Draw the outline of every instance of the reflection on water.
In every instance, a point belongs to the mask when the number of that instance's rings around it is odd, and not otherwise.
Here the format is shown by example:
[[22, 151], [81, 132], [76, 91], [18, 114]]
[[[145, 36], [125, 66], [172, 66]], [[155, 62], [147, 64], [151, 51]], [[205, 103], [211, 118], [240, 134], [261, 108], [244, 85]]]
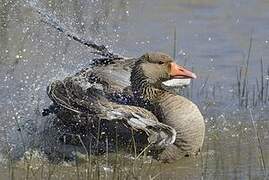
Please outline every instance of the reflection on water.
[[[174, 44], [176, 44], [175, 53], [178, 62], [193, 68], [199, 77], [186, 92], [187, 96], [191, 98], [198, 103], [207, 120], [208, 133], [202, 157], [195, 160], [184, 160], [170, 165], [154, 164], [153, 169], [141, 176], [147, 177], [161, 174], [155, 177], [162, 178], [169, 176], [173, 178], [182, 177], [191, 179], [195, 178], [224, 179], [244, 179], [248, 177], [262, 177], [269, 162], [268, 145], [268, 106], [264, 103], [268, 102], [269, 93], [268, 89], [269, 65], [269, 22], [269, 3], [265, 0], [256, 1], [252, 0], [222, 0], [218, 1], [208, 0], [138, 0], [134, 1], [114, 0], [84, 1], [80, 0], [68, 1], [50, 1], [40, 0], [35, 4], [55, 14], [60, 20], [75, 31], [100, 43], [107, 45], [114, 51], [127, 56], [138, 56], [147, 51], [161, 51], [173, 54]], [[0, 145], [7, 145], [7, 138], [11, 142], [12, 156], [20, 158], [28, 146], [33, 147], [31, 143], [35, 140], [36, 133], [46, 126], [46, 120], [40, 118], [40, 110], [51, 103], [46, 95], [46, 86], [55, 79], [61, 79], [87, 65], [92, 57], [88, 49], [73, 41], [41, 22], [39, 16], [27, 6], [28, 1], [13, 1], [3, 0], [0, 6], [0, 75], [1, 79], [0, 86], [1, 95], [0, 110]], [[258, 107], [253, 110], [253, 118], [257, 124], [258, 134], [254, 131], [249, 111], [238, 108], [238, 82], [237, 71], [246, 64], [251, 36], [253, 38], [248, 71], [247, 90], [250, 104], [255, 104], [252, 95], [257, 102], [263, 89], [264, 106], [260, 102]], [[1, 176], [6, 177], [6, 169], [0, 169]], [[263, 61], [263, 76], [261, 76], [261, 57]], [[18, 167], [18, 173], [25, 173]], [[25, 139], [21, 140], [21, 131]], [[175, 32], [176, 30], [176, 43], [174, 43]], [[246, 68], [241, 68], [243, 74]], [[260, 140], [260, 149], [257, 136]], [[70, 168], [64, 168], [63, 172]]]

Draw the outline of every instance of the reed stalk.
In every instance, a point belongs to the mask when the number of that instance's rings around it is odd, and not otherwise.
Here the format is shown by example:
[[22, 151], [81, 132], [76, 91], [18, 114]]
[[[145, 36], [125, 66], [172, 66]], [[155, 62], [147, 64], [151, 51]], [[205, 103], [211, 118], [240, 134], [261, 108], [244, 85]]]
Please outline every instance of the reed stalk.
[[244, 77], [243, 76], [244, 80], [243, 78], [243, 84], [242, 95], [240, 96], [244, 97], [246, 95], [247, 89], [247, 80], [248, 76], [249, 64], [252, 47], [253, 38], [251, 33], [250, 39], [248, 51], [246, 62]]
[[173, 34], [173, 58], [176, 59], [176, 55], [177, 43], [177, 31], [175, 26]]
[[263, 105], [264, 99], [264, 69], [263, 64], [263, 60], [262, 56], [260, 60], [261, 70], [261, 77], [260, 82], [261, 80], [260, 96], [260, 100]]
[[260, 159], [261, 167], [264, 173], [265, 178], [266, 176], [266, 170], [267, 172], [266, 165], [264, 155], [262, 147], [262, 143], [259, 135], [258, 132], [256, 123], [253, 117], [252, 111], [253, 110], [249, 109], [251, 120], [251, 122], [253, 129], [257, 142], [257, 148], [260, 154]]

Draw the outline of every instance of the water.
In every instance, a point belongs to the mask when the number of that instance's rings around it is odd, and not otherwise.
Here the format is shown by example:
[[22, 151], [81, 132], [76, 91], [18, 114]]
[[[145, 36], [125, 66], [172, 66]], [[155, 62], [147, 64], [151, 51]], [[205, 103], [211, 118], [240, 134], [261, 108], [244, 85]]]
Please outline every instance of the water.
[[[204, 177], [226, 179], [232, 178], [241, 179], [245, 177], [263, 177], [264, 172], [261, 167], [260, 154], [256, 135], [251, 124], [251, 118], [249, 110], [240, 108], [238, 104], [236, 69], [243, 67], [246, 63], [251, 37], [252, 41], [248, 77], [249, 97], [255, 86], [261, 87], [260, 79], [261, 75], [260, 64], [260, 59], [263, 58], [265, 85], [266, 81], [266, 71], [269, 65], [269, 10], [269, 2], [265, 0], [221, 0], [217, 1], [207, 0], [144, 0], [128, 1], [124, 0], [74, 1], [41, 1], [36, 1], [36, 6], [43, 8], [54, 14], [71, 29], [102, 44], [108, 45], [111, 50], [125, 56], [138, 56], [149, 51], [161, 51], [174, 55], [175, 30], [176, 32], [176, 49], [175, 53], [177, 62], [193, 69], [199, 77], [193, 84], [192, 88], [187, 90], [187, 95], [193, 99], [200, 107], [207, 120], [207, 133], [204, 158], [206, 163], [200, 160], [185, 160], [169, 165], [155, 165], [156, 170], [160, 166], [167, 170], [159, 175], [174, 178], [181, 176], [188, 179]], [[0, 75], [1, 79], [0, 86], [1, 97], [0, 108], [0, 143], [3, 148], [8, 142], [12, 145], [12, 156], [18, 158], [23, 156], [25, 150], [18, 127], [23, 129], [24, 142], [30, 146], [31, 138], [35, 137], [35, 132], [45, 126], [46, 119], [40, 117], [40, 111], [51, 103], [46, 94], [46, 86], [55, 79], [62, 79], [66, 76], [74, 73], [89, 63], [92, 57], [88, 48], [67, 38], [62, 34], [40, 21], [40, 16], [31, 9], [28, 1], [5, 1], [0, 6], [1, 19], [0, 24]], [[268, 167], [269, 162], [268, 131], [268, 106], [260, 104], [253, 111], [254, 119], [257, 123], [264, 156]], [[18, 172], [24, 174], [22, 166], [18, 165]], [[151, 170], [145, 177], [157, 171]], [[175, 169], [172, 174], [170, 168]], [[5, 168], [0, 171], [7, 172]], [[207, 172], [203, 173], [206, 168]]]

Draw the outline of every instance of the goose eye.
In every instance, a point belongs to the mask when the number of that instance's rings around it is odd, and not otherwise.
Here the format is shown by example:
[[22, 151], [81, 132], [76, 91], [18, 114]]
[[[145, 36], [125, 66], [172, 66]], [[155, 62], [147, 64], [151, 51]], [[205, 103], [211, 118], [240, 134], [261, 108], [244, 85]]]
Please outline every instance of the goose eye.
[[159, 61], [159, 62], [157, 63], [161, 65], [165, 63], [161, 61]]

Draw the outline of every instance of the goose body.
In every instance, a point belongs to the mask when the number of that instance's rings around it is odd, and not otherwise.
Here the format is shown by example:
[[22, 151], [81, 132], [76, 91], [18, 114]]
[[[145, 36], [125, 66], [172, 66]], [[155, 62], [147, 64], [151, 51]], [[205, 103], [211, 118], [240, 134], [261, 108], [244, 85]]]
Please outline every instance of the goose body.
[[[180, 158], [180, 157], [188, 155], [192, 155], [200, 151], [201, 146], [202, 147], [204, 136], [205, 130], [204, 119], [197, 106], [189, 100], [181, 96], [176, 96], [172, 94], [166, 93], [165, 98], [161, 98], [159, 102], [158, 101], [160, 110], [163, 114], [164, 119], [160, 121], [174, 128], [177, 132], [175, 141], [171, 147], [163, 151], [161, 155], [161, 159], [167, 159], [167, 160]], [[169, 149], [174, 145], [173, 150]]]
[[175, 64], [170, 56], [162, 53], [147, 53], [141, 57], [136, 59], [121, 59], [103, 64], [97, 64], [92, 68], [85, 69], [73, 76], [65, 78], [63, 81], [56, 81], [50, 84], [48, 88], [48, 94], [50, 98], [58, 108], [56, 114], [60, 122], [66, 126], [71, 126], [75, 125], [83, 128], [90, 132], [96, 132], [94, 127], [101, 121], [105, 124], [106, 134], [114, 134], [116, 128], [123, 141], [129, 142], [134, 134], [137, 138], [138, 146], [145, 147], [150, 145], [153, 151], [156, 150], [160, 159], [168, 161], [177, 159], [183, 156], [197, 153], [202, 146], [204, 137], [205, 127], [203, 118], [197, 106], [189, 100], [185, 98], [168, 91], [163, 88], [163, 82], [172, 79], [196, 78], [194, 74]]

